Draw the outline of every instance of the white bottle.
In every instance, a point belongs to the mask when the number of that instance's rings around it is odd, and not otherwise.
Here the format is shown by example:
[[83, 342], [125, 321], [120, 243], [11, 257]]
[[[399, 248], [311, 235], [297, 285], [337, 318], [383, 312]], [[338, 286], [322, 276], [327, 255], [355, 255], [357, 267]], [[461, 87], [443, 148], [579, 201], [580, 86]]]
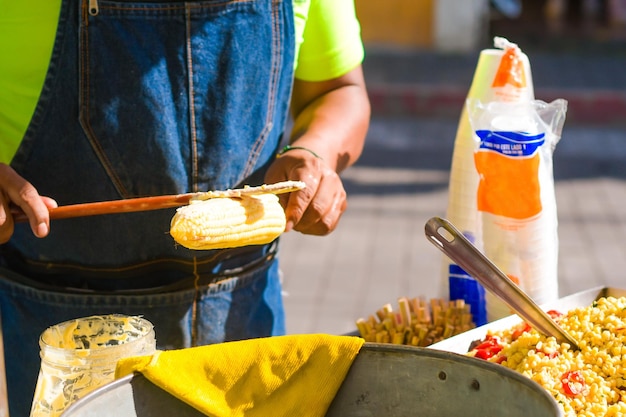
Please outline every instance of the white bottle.
[[[532, 77], [528, 57], [515, 45], [503, 38], [495, 37], [494, 42], [496, 49], [486, 49], [481, 51], [467, 98], [478, 99], [484, 102], [495, 101], [525, 101], [534, 99]], [[482, 251], [483, 243], [481, 217], [477, 210], [476, 195], [479, 180], [474, 161], [475, 142], [473, 129], [470, 124], [466, 105], [464, 105], [456, 134], [452, 159], [447, 212], [446, 216], [448, 220]], [[485, 299], [486, 294], [482, 286], [444, 255], [443, 266], [443, 285], [447, 285], [450, 299], [462, 298], [471, 305], [475, 323], [481, 325], [487, 322]]]

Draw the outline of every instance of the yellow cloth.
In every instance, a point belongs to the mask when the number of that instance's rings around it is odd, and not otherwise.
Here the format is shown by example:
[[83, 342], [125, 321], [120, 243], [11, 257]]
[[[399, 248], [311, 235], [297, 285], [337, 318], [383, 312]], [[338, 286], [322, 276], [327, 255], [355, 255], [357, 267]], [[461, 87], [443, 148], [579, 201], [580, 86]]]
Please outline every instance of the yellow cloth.
[[335, 395], [364, 341], [360, 337], [320, 335], [293, 335], [254, 339], [176, 350], [159, 351], [153, 355], [122, 359], [117, 365], [116, 379], [134, 372], [140, 372], [155, 385], [207, 415], [213, 417], [239, 416], [254, 417], [265, 417], [298, 416], [307, 417], [324, 416]]

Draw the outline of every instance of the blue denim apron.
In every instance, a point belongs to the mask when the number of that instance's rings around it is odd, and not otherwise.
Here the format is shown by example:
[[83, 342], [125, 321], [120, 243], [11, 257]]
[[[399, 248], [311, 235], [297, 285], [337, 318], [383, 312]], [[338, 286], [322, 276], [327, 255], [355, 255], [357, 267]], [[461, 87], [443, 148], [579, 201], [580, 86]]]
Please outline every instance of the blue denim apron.
[[[63, 0], [53, 53], [42, 94], [23, 141], [11, 165], [43, 194], [55, 198], [60, 205], [84, 202], [230, 188], [246, 184], [260, 184], [280, 142], [287, 115], [293, 72], [293, 14], [290, 0], [123, 1]], [[284, 318], [276, 254], [277, 243], [220, 251], [191, 251], [176, 245], [168, 233], [173, 209], [53, 221], [48, 238], [34, 238], [27, 224], [19, 224], [11, 241], [0, 248], [0, 302], [4, 333], [11, 415], [27, 416], [39, 368], [38, 336], [46, 327], [73, 318], [96, 314], [119, 313], [144, 316], [154, 324], [158, 348], [167, 349], [285, 333]]]

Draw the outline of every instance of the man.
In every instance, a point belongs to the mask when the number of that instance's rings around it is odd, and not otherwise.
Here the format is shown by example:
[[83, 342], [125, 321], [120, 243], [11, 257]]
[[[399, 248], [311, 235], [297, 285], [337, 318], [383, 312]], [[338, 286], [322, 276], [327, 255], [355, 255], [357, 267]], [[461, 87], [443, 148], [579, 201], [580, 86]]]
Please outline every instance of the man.
[[[339, 174], [359, 157], [368, 125], [369, 107], [361, 67], [363, 52], [352, 0], [269, 0], [178, 2], [147, 2], [88, 0], [33, 0], [6, 4], [0, 22], [0, 83], [0, 201], [0, 292], [11, 415], [27, 414], [38, 370], [37, 337], [46, 327], [69, 319], [95, 314], [118, 313], [144, 316], [155, 325], [158, 348], [167, 349], [285, 333], [278, 275], [277, 243], [228, 250], [192, 251], [176, 246], [168, 235], [171, 210], [61, 220], [49, 223], [48, 209], [57, 205], [228, 188], [289, 180], [305, 181], [306, 188], [282, 198], [289, 229], [320, 236], [332, 232], [346, 206], [346, 195]], [[290, 106], [294, 125], [288, 147], [277, 159]], [[10, 207], [17, 206], [29, 217], [29, 225], [13, 223]]]

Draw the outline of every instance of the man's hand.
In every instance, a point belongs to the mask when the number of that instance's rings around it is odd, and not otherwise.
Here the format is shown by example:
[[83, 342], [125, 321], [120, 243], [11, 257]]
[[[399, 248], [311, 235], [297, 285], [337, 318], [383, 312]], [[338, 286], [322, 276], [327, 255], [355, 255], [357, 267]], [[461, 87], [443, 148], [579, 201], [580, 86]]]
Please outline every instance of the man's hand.
[[321, 159], [305, 150], [295, 149], [285, 153], [274, 162], [266, 176], [267, 184], [282, 181], [286, 179], [306, 182], [306, 189], [279, 195], [286, 214], [287, 222], [285, 231], [296, 230], [305, 234], [318, 235], [325, 235], [333, 231], [336, 227], [342, 214], [347, 207], [346, 193], [338, 174]]
[[30, 225], [33, 232], [37, 237], [44, 237], [48, 235], [50, 227], [49, 220], [49, 208], [57, 207], [57, 203], [52, 198], [40, 196], [34, 186], [19, 175], [9, 166], [5, 164], [0, 164], [0, 243], [6, 243], [12, 235], [14, 230], [14, 224], [11, 212], [11, 206], [17, 206], [28, 216]]
[[342, 76], [334, 79], [317, 82], [295, 80], [291, 106], [294, 118], [294, 124], [290, 142], [293, 148], [284, 153], [270, 166], [265, 179], [267, 183], [289, 180], [303, 181], [307, 184], [305, 189], [281, 196], [281, 202], [285, 209], [287, 220], [286, 232], [293, 229], [306, 234], [325, 235], [335, 230], [342, 214], [347, 209], [347, 197], [339, 173], [357, 160], [361, 153], [369, 124], [370, 108], [361, 67], [359, 66]]

